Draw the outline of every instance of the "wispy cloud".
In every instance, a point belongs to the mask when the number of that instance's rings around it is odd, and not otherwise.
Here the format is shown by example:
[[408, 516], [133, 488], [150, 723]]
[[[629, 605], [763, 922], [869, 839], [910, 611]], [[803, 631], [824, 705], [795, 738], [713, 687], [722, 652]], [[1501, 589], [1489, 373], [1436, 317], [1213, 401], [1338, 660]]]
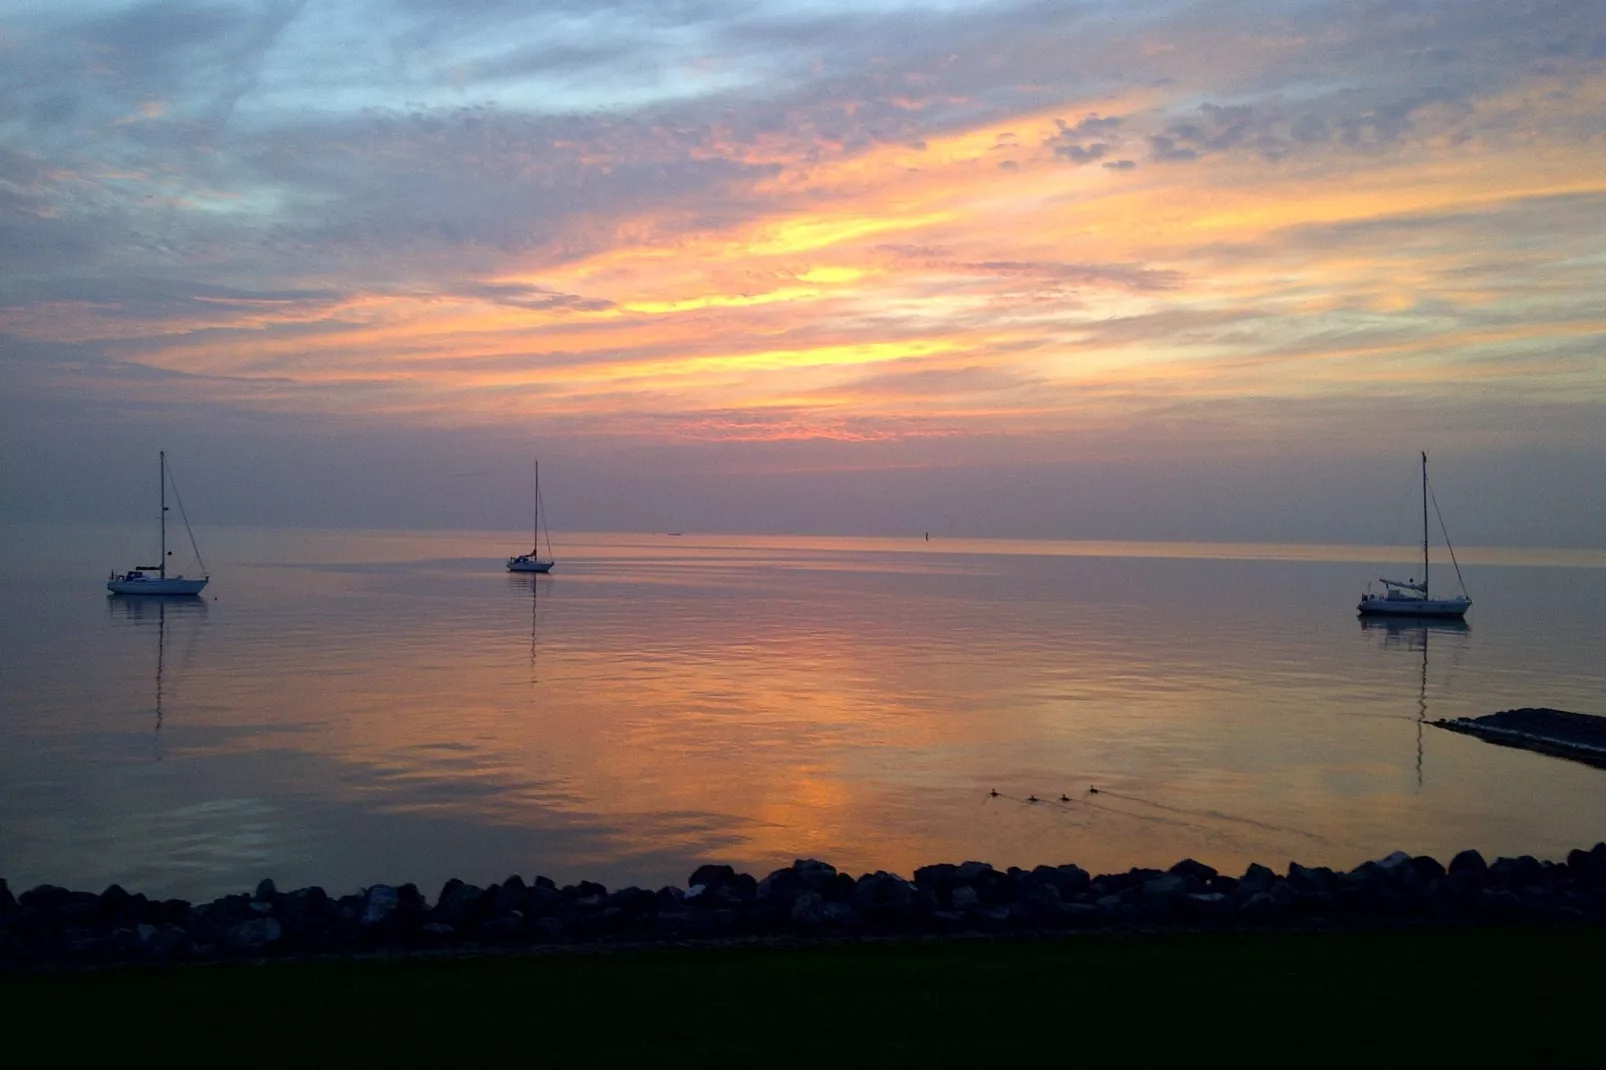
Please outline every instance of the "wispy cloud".
[[140, 390], [137, 368], [219, 412], [326, 412], [494, 428], [539, 419], [551, 433], [719, 441], [996, 442], [1018, 436], [1023, 460], [1077, 429], [1162, 427], [1176, 404], [1230, 436], [1243, 398], [1309, 407], [1308, 434], [1342, 434], [1368, 394], [1440, 406], [1601, 406], [1606, 400], [1596, 303], [1606, 278], [1596, 239], [1606, 218], [1606, 30], [1587, 1], [1427, 0], [1355, 5], [1200, 2], [1158, 5], [981, 2], [750, 6], [373, 0], [357, 5], [107, 1], [0, 16], [0, 247], [25, 253], [0, 259], [0, 344], [37, 390], [73, 399]]

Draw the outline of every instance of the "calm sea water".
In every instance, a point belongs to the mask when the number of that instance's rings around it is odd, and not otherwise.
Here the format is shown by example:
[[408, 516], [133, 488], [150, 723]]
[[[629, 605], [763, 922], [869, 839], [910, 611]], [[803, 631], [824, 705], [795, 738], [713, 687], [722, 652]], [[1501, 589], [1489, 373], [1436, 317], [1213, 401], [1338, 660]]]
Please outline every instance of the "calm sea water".
[[1365, 582], [1409, 550], [669, 536], [563, 536], [551, 577], [512, 577], [499, 562], [523, 542], [510, 535], [200, 531], [214, 579], [202, 602], [108, 599], [103, 574], [134, 562], [150, 536], [141, 530], [17, 528], [4, 561], [8, 608], [0, 623], [0, 871], [16, 888], [47, 882], [199, 897], [246, 889], [262, 877], [347, 891], [378, 881], [498, 880], [511, 873], [646, 884], [682, 881], [699, 861], [724, 861], [758, 872], [810, 855], [856, 871], [978, 858], [1001, 866], [1076, 861], [1096, 871], [1196, 857], [1222, 867], [1299, 861], [1347, 866], [1391, 851], [1558, 855], [1606, 837], [1606, 772], [1445, 732], [1423, 721], [1535, 704], [1606, 714], [1606, 553], [1469, 551], [1462, 557], [1475, 606], [1466, 629], [1363, 626], [1352, 607]]

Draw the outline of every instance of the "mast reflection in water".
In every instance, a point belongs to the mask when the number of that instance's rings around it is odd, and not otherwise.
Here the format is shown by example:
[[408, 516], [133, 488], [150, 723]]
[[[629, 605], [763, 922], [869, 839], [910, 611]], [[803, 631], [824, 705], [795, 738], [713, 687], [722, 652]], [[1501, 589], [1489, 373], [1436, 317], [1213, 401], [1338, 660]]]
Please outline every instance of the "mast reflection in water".
[[153, 672], [154, 732], [161, 732], [164, 715], [164, 676], [168, 671], [169, 619], [182, 645], [175, 670], [181, 673], [190, 663], [196, 643], [209, 611], [207, 601], [188, 595], [147, 595], [140, 598], [106, 598], [111, 616], [120, 623], [144, 629], [154, 628], [154, 668]]
[[1434, 632], [1460, 637], [1459, 641], [1452, 639], [1449, 649], [1455, 653], [1450, 662], [1452, 670], [1468, 647], [1467, 637], [1471, 627], [1465, 620], [1454, 618], [1418, 618], [1359, 616], [1362, 631], [1382, 633], [1381, 648], [1386, 651], [1421, 653], [1415, 721], [1416, 760], [1416, 785], [1419, 791], [1424, 784], [1424, 761], [1423, 728], [1428, 719], [1429, 647]]

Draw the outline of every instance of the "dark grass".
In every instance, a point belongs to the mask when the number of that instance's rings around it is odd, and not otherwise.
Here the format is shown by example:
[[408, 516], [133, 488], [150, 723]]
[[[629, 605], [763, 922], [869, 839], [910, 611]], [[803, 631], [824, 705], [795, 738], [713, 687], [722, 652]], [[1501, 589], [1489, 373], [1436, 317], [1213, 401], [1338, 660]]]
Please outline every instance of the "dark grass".
[[1040, 941], [971, 940], [785, 948], [741, 947], [475, 958], [313, 962], [0, 975], [0, 1008], [14, 1052], [34, 1051], [43, 1063], [72, 1065], [95, 1053], [172, 1065], [252, 1066], [460, 1065], [489, 1060], [556, 1066], [711, 1066], [739, 1058], [757, 1065], [983, 1065], [1000, 1058], [1071, 1067], [1091, 1058], [1138, 1066], [1203, 1059], [1234, 1064], [1467, 1065], [1606, 1065], [1606, 1032], [1599, 1023], [1606, 998], [1606, 930], [1494, 930], [1346, 933], [1095, 935]]

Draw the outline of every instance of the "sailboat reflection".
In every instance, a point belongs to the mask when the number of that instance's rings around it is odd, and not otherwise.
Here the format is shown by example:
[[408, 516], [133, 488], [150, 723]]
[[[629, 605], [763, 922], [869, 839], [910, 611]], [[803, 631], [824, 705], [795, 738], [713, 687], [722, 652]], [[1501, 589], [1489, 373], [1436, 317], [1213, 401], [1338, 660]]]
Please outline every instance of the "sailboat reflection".
[[[1432, 633], [1467, 634], [1471, 627], [1464, 619], [1455, 618], [1361, 617], [1359, 619], [1363, 631], [1381, 632], [1381, 645], [1384, 650], [1420, 651], [1421, 657], [1416, 718], [1416, 780], [1419, 790], [1423, 785], [1423, 727], [1427, 720], [1427, 691], [1429, 640]], [[1455, 644], [1456, 649], [1465, 649], [1465, 639]]]
[[511, 574], [510, 579], [513, 588], [528, 588], [530, 596], [530, 636], [529, 659], [530, 685], [533, 687], [537, 681], [536, 672], [537, 630], [539, 603], [539, 594], [542, 584], [550, 581], [544, 578], [544, 574], [526, 574]]
[[190, 595], [148, 595], [138, 599], [107, 599], [112, 615], [136, 627], [156, 626], [155, 703], [155, 732], [161, 732], [164, 714], [164, 677], [167, 661], [167, 633], [170, 616], [176, 626], [187, 620], [195, 622], [196, 626], [190, 629], [181, 664], [187, 664], [200, 629], [199, 624], [206, 619], [208, 602]]

